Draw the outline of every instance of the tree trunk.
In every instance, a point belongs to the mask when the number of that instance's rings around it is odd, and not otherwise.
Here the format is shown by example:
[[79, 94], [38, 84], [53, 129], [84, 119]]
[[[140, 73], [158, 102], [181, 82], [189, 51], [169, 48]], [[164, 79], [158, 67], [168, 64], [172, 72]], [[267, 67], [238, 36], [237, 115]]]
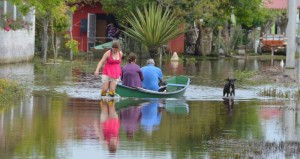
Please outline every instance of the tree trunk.
[[149, 48], [149, 50], [150, 58], [154, 59], [158, 59], [159, 58], [158, 54], [159, 56], [158, 49], [159, 48]]
[[186, 32], [185, 36], [186, 40], [186, 45], [185, 52], [190, 54], [194, 54], [195, 52], [195, 46], [198, 35], [197, 29], [195, 26], [195, 28], [192, 26], [190, 26], [190, 29]]
[[225, 22], [224, 27], [224, 31], [223, 29], [225, 36], [225, 42], [224, 46], [225, 44], [225, 50], [224, 48], [225, 57], [226, 55], [229, 56], [230, 54], [230, 38], [228, 26], [228, 22]]
[[275, 23], [277, 26], [277, 34], [282, 34], [286, 35], [286, 30], [288, 22], [288, 17], [286, 16], [281, 16], [277, 18]]
[[195, 46], [195, 55], [197, 56], [201, 56], [202, 54], [202, 49], [201, 51], [202, 45], [202, 25], [200, 24], [199, 23], [198, 30], [199, 28], [198, 35]]
[[218, 44], [217, 53], [220, 54], [221, 44], [221, 29], [218, 29]]
[[56, 63], [57, 54], [56, 41], [55, 43], [56, 39], [54, 32], [53, 18], [52, 17], [50, 23], [51, 21], [51, 40], [52, 46], [54, 57], [54, 63]]
[[262, 32], [261, 33], [262, 35], [261, 36], [264, 34], [269, 34], [269, 32], [268, 32], [272, 26], [273, 24], [273, 22], [271, 21], [267, 21], [262, 27]]
[[[73, 61], [73, 50], [71, 48], [70, 53], [70, 61]], [[71, 30], [71, 28], [73, 27], [70, 27], [70, 39], [73, 40], [72, 28]]]
[[54, 59], [56, 60], [58, 56], [59, 48], [60, 48], [61, 40], [59, 36], [55, 35], [55, 46]]
[[48, 44], [49, 39], [48, 34], [48, 30], [49, 22], [48, 18], [45, 17], [42, 21], [43, 29], [43, 36], [42, 40], [43, 39], [42, 43], [43, 57], [43, 63], [45, 64], [47, 62], [47, 58]]

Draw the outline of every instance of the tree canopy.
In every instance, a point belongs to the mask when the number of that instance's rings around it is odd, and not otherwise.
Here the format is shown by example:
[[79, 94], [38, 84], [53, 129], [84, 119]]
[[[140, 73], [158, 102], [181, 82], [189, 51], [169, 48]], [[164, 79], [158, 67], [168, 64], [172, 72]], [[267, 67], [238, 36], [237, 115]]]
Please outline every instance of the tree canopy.
[[131, 12], [135, 11], [136, 8], [140, 8], [144, 6], [143, 5], [150, 2], [154, 2], [156, 0], [132, 0], [128, 1], [120, 0], [101, 0], [101, 5], [102, 3], [103, 10], [111, 14], [115, 15], [119, 23], [124, 24], [126, 24], [126, 16]]

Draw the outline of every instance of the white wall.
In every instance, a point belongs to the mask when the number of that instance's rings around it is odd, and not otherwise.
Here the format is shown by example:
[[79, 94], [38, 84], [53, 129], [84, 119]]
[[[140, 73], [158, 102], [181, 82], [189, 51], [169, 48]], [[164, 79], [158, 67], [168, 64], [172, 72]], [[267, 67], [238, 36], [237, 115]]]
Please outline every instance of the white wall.
[[24, 61], [28, 61], [32, 59], [34, 55], [34, 33], [35, 32], [26, 30], [6, 31], [1, 29], [0, 32], [0, 63], [14, 63]]
[[11, 29], [11, 30], [7, 31], [2, 28], [0, 28], [0, 64], [9, 63], [14, 63], [31, 60], [34, 56], [35, 40], [35, 11], [31, 10], [28, 15], [25, 16], [24, 19], [31, 24], [30, 28], [26, 29], [15, 30], [15, 31]]

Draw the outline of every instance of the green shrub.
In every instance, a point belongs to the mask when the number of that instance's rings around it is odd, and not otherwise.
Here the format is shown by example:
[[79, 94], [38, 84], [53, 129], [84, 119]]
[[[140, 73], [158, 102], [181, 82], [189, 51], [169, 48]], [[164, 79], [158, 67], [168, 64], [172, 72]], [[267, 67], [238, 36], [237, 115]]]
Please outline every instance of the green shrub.
[[256, 71], [246, 70], [242, 71], [238, 70], [235, 70], [234, 73], [234, 77], [236, 77], [238, 79], [244, 80], [249, 78], [252, 77], [258, 73]]
[[1, 79], [0, 77], [0, 108], [5, 106], [8, 105], [12, 104], [18, 101], [16, 99], [24, 97], [26, 92], [24, 87], [22, 87], [14, 81], [10, 81], [5, 79]]

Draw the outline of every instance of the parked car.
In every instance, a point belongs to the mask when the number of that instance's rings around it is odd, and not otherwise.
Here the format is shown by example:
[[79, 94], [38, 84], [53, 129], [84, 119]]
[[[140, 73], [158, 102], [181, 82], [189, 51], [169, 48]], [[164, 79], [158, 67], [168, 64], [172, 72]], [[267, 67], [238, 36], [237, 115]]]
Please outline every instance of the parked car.
[[272, 55], [274, 55], [274, 53], [279, 54], [286, 55], [287, 38], [283, 35], [268, 35], [266, 34], [261, 37], [260, 36], [260, 40], [258, 48], [258, 53], [261, 54], [267, 52], [271, 52]]

